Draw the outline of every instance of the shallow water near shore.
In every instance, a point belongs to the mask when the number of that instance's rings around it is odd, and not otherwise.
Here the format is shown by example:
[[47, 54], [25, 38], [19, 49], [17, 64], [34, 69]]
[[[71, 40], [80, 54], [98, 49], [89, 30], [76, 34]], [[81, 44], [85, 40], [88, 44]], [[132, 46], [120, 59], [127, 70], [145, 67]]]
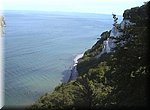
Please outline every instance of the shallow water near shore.
[[4, 48], [4, 58], [5, 56], [4, 63], [5, 77], [4, 81], [5, 85], [5, 106], [20, 106], [29, 105], [39, 98], [39, 97], [47, 92], [52, 91], [57, 85], [61, 84], [62, 79], [64, 76], [70, 69], [74, 63], [74, 59], [76, 55], [82, 53], [93, 45], [97, 40], [97, 39], [102, 32], [111, 29], [111, 25], [113, 21], [111, 15], [90, 14], [72, 13], [59, 13], [41, 12], [19, 11], [6, 11], [4, 14], [7, 27], [5, 27]]

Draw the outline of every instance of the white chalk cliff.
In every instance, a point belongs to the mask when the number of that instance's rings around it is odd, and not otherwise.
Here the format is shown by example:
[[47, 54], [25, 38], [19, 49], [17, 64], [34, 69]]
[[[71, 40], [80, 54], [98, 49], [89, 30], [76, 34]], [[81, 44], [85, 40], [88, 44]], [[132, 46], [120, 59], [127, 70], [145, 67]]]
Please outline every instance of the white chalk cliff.
[[[125, 19], [116, 27], [117, 26], [113, 26], [113, 28], [111, 29], [110, 36], [107, 38], [108, 39], [103, 42], [103, 48], [101, 52], [95, 57], [98, 58], [103, 54], [106, 53], [113, 52], [113, 48], [117, 47], [116, 46], [115, 40], [116, 42], [115, 38], [117, 38], [121, 36], [122, 35], [123, 35], [122, 29], [123, 31], [125, 28], [126, 27], [127, 28], [131, 26], [131, 25], [135, 25], [136, 24], [131, 22], [127, 19]], [[119, 42], [123, 45], [125, 42], [123, 41]]]
[[[113, 28], [111, 30], [109, 37], [108, 36], [107, 40], [103, 41], [103, 46], [102, 51], [95, 57], [98, 58], [103, 54], [106, 53], [108, 53], [115, 51], [112, 49], [116, 47], [116, 42], [115, 44], [116, 39], [114, 38], [120, 37], [122, 34], [123, 36], [123, 34], [122, 30], [126, 28], [124, 27], [128, 27], [135, 24], [136, 23], [131, 23], [130, 21], [126, 19], [127, 20], [123, 20], [119, 25], [117, 23], [117, 26], [113, 26]], [[76, 79], [78, 75], [77, 67], [78, 59], [82, 58], [84, 54], [81, 54], [77, 56], [76, 57], [74, 60], [74, 64], [71, 70], [70, 77], [68, 81], [71, 81]], [[121, 41], [120, 44], [124, 45], [125, 42], [123, 41]]]

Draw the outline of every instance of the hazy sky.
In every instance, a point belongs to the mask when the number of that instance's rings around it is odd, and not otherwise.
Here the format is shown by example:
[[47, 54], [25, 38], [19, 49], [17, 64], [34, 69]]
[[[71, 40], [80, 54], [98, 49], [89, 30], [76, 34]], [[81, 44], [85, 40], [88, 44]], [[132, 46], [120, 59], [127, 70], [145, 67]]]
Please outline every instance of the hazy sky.
[[147, 0], [0, 0], [0, 5], [2, 1], [2, 6], [1, 6], [3, 10], [38, 10], [53, 11], [57, 11], [74, 12], [83, 12], [96, 13], [100, 13], [111, 14], [112, 12], [118, 14], [122, 14], [124, 10], [135, 6], [140, 6], [142, 5], [144, 1], [149, 1]]

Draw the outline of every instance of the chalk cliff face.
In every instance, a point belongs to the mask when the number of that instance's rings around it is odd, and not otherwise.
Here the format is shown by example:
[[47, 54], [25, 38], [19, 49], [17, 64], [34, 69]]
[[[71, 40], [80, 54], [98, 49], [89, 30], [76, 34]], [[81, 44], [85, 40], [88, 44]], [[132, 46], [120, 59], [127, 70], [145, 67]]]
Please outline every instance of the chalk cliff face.
[[[109, 37], [108, 36], [107, 40], [103, 41], [103, 48], [101, 53], [100, 51], [100, 53], [97, 57], [96, 55], [97, 58], [101, 56], [102, 54], [106, 53], [113, 52], [113, 50], [116, 46], [116, 42], [115, 44], [116, 40], [116, 38], [118, 38], [123, 35], [123, 32], [122, 31], [126, 28], [132, 27], [130, 26], [137, 24], [135, 23], [130, 22], [130, 20], [128, 19], [124, 19], [119, 25], [119, 26], [117, 29], [114, 25], [113, 28], [111, 30]], [[125, 45], [125, 42], [124, 41], [120, 41], [120, 42], [122, 45], [122, 47], [124, 43]]]
[[[104, 41], [103, 42], [103, 48], [101, 52], [95, 57], [98, 58], [103, 54], [106, 53], [113, 52], [115, 47], [116, 47], [116, 43], [114, 42], [116, 42], [116, 38], [118, 38], [122, 36], [123, 35], [123, 31], [125, 28], [129, 28], [134, 25], [136, 25], [136, 23], [129, 22], [131, 21], [128, 19], [123, 19], [121, 23], [117, 25], [119, 26], [118, 27], [114, 26], [113, 27], [110, 32], [110, 34], [106, 40]], [[126, 43], [124, 41], [120, 41], [120, 42], [122, 45], [122, 46]]]
[[77, 65], [76, 65], [79, 75], [76, 80], [71, 81], [68, 83], [63, 84], [55, 88], [55, 90], [51, 93], [47, 93], [43, 96], [35, 103], [29, 108], [30, 110], [35, 109], [42, 109], [40, 108], [47, 109], [77, 109], [81, 108], [90, 109], [95, 109], [117, 107], [131, 107], [135, 108], [142, 107], [146, 107], [148, 102], [147, 98], [147, 81], [149, 70], [149, 64], [145, 62], [147, 62], [148, 54], [147, 55], [148, 47], [148, 28], [147, 24], [148, 22], [148, 18], [147, 9], [149, 2], [141, 7], [137, 7], [126, 10], [123, 15], [124, 19], [121, 23], [117, 25], [120, 28], [112, 27], [112, 30], [108, 31], [102, 33], [100, 38], [93, 47], [85, 52], [83, 57], [79, 60]]

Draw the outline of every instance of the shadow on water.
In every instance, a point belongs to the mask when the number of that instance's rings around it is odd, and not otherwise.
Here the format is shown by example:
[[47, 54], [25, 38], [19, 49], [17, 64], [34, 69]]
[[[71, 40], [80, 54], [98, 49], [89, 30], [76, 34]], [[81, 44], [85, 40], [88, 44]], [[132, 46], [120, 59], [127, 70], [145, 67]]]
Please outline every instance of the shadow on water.
[[30, 106], [8, 106], [10, 107], [5, 106], [0, 109], [2, 110], [25, 110]]
[[67, 83], [69, 81], [71, 74], [71, 69], [66, 69], [68, 70], [64, 70], [63, 73], [62, 71], [63, 77], [61, 81], [63, 83]]

